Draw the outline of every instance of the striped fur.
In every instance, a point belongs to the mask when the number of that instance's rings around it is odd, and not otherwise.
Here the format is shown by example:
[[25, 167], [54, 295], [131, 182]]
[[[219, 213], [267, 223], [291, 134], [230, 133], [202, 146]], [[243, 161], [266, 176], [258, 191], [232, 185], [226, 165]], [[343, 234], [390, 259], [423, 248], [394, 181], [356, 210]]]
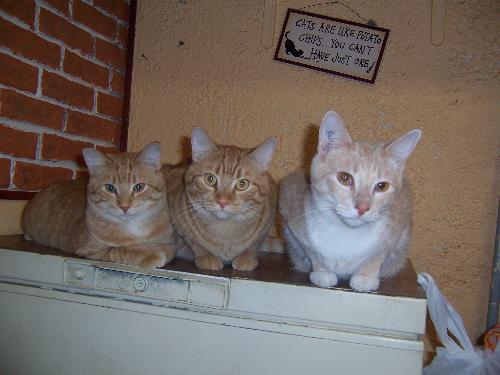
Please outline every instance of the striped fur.
[[[263, 242], [272, 243], [265, 239], [274, 224], [277, 196], [276, 186], [267, 171], [267, 166], [274, 152], [274, 139], [269, 140], [255, 150], [243, 149], [237, 147], [217, 145], [211, 142], [206, 134], [200, 129], [194, 129], [193, 134], [193, 164], [173, 167], [165, 166], [163, 170], [167, 184], [170, 212], [177, 239], [177, 255], [192, 259], [199, 268], [217, 270], [223, 268], [224, 264], [232, 264], [233, 268], [243, 270], [253, 270], [258, 264], [258, 250]], [[242, 191], [236, 187], [243, 178], [248, 182], [248, 187]], [[207, 184], [206, 178], [209, 173], [217, 180], [213, 186]]]
[[[45, 245], [58, 248], [66, 252], [87, 258], [150, 267], [160, 267], [173, 258], [172, 229], [168, 213], [165, 184], [160, 170], [159, 144], [151, 144], [140, 153], [103, 154], [92, 149], [83, 150], [90, 174], [90, 178], [64, 182], [55, 184], [40, 192], [29, 202], [24, 210], [22, 222], [26, 239]], [[138, 193], [132, 189], [138, 184], [144, 184], [144, 189]], [[113, 185], [117, 192], [106, 191], [106, 184]]]

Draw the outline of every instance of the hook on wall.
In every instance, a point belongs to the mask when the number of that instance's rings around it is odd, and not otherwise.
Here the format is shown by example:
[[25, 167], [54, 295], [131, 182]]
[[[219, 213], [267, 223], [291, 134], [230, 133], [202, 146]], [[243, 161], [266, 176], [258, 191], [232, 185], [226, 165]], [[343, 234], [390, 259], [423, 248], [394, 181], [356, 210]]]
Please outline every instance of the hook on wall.
[[444, 43], [444, 39], [445, 30], [444, 24], [445, 26], [445, 0], [432, 0], [431, 23], [431, 42], [434, 46], [438, 46]]
[[274, 34], [275, 22], [276, 6], [277, 0], [265, 0], [264, 11], [263, 25], [262, 44], [263, 48], [268, 49], [274, 46]]

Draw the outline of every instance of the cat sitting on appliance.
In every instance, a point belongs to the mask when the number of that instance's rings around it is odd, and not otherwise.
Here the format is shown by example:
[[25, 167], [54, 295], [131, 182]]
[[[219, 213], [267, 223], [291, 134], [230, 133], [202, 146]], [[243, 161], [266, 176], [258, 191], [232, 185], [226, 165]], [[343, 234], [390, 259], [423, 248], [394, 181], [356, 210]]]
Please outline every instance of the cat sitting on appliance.
[[161, 267], [173, 258], [172, 228], [168, 213], [165, 184], [160, 169], [160, 146], [156, 143], [152, 143], [139, 153], [104, 154], [96, 150], [88, 148], [82, 151], [90, 174], [89, 178], [55, 183], [37, 194], [27, 205], [23, 213], [22, 224], [25, 239], [44, 245], [54, 247], [85, 258], [141, 266], [150, 268]]
[[398, 273], [405, 263], [409, 252], [412, 220], [412, 205], [410, 188], [404, 176], [405, 163], [422, 135], [420, 130], [413, 130], [395, 141], [385, 144], [372, 144], [352, 141], [339, 115], [334, 112], [328, 112], [323, 119], [319, 133], [318, 148], [309, 172], [299, 171], [288, 176], [281, 182], [279, 208], [284, 226], [284, 234], [287, 250], [295, 269], [309, 273], [311, 282], [322, 287], [335, 286], [339, 279], [350, 279], [350, 286], [357, 291], [370, 291], [378, 289], [380, 279], [390, 277]]
[[194, 260], [198, 268], [210, 270], [219, 270], [229, 263], [236, 270], [251, 271], [258, 267], [258, 251], [281, 251], [282, 243], [270, 233], [274, 224], [277, 202], [277, 187], [267, 171], [276, 148], [276, 138], [270, 138], [255, 149], [245, 149], [215, 144], [200, 127], [192, 130], [192, 163], [175, 166], [163, 166], [168, 192], [169, 207], [176, 237], [176, 251], [178, 256]]

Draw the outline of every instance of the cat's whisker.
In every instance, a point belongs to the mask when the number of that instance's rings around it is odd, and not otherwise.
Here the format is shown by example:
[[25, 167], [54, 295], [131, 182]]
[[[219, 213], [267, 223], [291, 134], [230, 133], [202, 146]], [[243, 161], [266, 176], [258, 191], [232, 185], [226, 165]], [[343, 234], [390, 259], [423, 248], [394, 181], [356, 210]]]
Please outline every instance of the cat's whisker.
[[[282, 180], [280, 192], [280, 210], [285, 228], [284, 234], [289, 254], [296, 269], [303, 271], [312, 271], [313, 260], [332, 273], [348, 278], [359, 273], [371, 276], [364, 279], [351, 279], [355, 288], [362, 291], [374, 290], [379, 284], [372, 272], [381, 260], [379, 274], [383, 277], [397, 273], [404, 263], [409, 249], [409, 236], [411, 228], [411, 194], [403, 177], [404, 164], [419, 140], [421, 133], [416, 129], [395, 141], [384, 144], [373, 144], [352, 141], [340, 117], [335, 112], [327, 112], [319, 130], [318, 153], [311, 166], [310, 179], [304, 170], [293, 173]], [[319, 277], [314, 282], [321, 286], [335, 285], [336, 277]]]

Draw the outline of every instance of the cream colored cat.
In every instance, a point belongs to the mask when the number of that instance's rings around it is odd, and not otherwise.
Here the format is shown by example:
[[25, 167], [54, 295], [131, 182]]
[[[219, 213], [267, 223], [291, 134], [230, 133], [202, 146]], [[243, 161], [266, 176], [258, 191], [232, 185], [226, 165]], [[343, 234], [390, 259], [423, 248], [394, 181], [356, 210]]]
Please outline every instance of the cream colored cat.
[[197, 267], [210, 270], [221, 270], [225, 263], [230, 263], [234, 269], [250, 271], [258, 266], [258, 251], [262, 244], [279, 247], [281, 243], [267, 235], [274, 223], [277, 200], [277, 188], [267, 171], [275, 150], [276, 140], [272, 137], [252, 151], [231, 146], [216, 145], [201, 128], [195, 128], [192, 133], [192, 164], [173, 167], [165, 166], [163, 170], [167, 184], [169, 205], [172, 220], [177, 238], [176, 243], [178, 256], [194, 259]]
[[378, 290], [380, 279], [395, 275], [405, 264], [409, 250], [412, 216], [411, 192], [404, 176], [405, 162], [414, 149], [421, 136], [421, 130], [413, 130], [397, 140], [387, 144], [370, 144], [352, 141], [339, 115], [334, 112], [327, 112], [320, 127], [318, 150], [311, 165], [310, 174], [300, 171], [287, 176], [281, 184], [279, 205], [284, 224], [284, 234], [288, 252], [296, 269], [310, 273], [310, 281], [319, 286], [328, 287], [336, 285], [339, 279], [349, 278], [351, 288], [361, 291]]
[[160, 146], [156, 143], [152, 143], [139, 153], [103, 154], [93, 149], [84, 149], [83, 153], [91, 178], [57, 183], [38, 193], [27, 205], [23, 214], [22, 223], [25, 238], [41, 244], [58, 248], [68, 253], [75, 254], [86, 258], [149, 267], [160, 267], [173, 258], [172, 228], [168, 213], [165, 184], [160, 169]]

